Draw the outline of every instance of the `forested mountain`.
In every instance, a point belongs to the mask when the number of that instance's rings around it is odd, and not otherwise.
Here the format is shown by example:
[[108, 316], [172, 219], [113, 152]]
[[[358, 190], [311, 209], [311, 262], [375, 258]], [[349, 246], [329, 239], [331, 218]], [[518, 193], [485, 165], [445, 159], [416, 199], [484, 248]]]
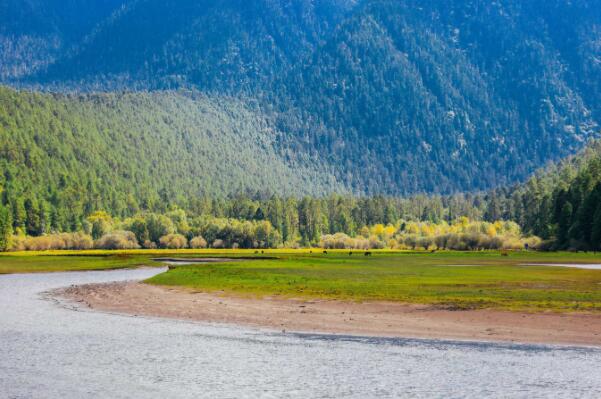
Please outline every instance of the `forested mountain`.
[[[7, 84], [59, 91], [149, 90], [148, 96], [162, 97], [161, 90], [186, 88], [252, 105], [247, 111], [265, 119], [273, 131], [271, 149], [292, 164], [316, 164], [323, 182], [330, 171], [341, 186], [355, 193], [403, 195], [418, 192], [441, 193], [492, 188], [524, 179], [538, 167], [577, 151], [591, 138], [599, 135], [601, 112], [601, 9], [595, 0], [500, 0], [493, 2], [478, 0], [172, 0], [90, 0], [10, 2], [0, 4], [1, 79]], [[306, 192], [319, 192], [321, 188], [302, 188]], [[280, 186], [264, 187], [279, 192]], [[171, 115], [178, 120], [177, 108]]]
[[[57, 232], [84, 231], [99, 239], [113, 229], [124, 228], [137, 234], [132, 246], [147, 242], [145, 230], [138, 231], [139, 223], [164, 226], [152, 233], [149, 245], [158, 245], [161, 237], [176, 231], [191, 240], [199, 234], [213, 242], [223, 240], [228, 245], [254, 246], [253, 238], [273, 229], [269, 239], [258, 246], [297, 245], [315, 245], [327, 234], [341, 233], [366, 239], [382, 226], [392, 226], [396, 234], [379, 233], [377, 241], [349, 241], [343, 236], [330, 237], [327, 245], [386, 245], [393, 237], [405, 247], [433, 245], [435, 236], [442, 239], [460, 227], [465, 231], [452, 246], [459, 248], [483, 248], [489, 245], [517, 247], [524, 244], [515, 228], [496, 221], [516, 221], [527, 233], [543, 237], [547, 248], [601, 250], [601, 141], [594, 142], [574, 156], [541, 170], [525, 183], [480, 193], [400, 198], [377, 196], [366, 198], [354, 197], [336, 178], [329, 165], [314, 158], [300, 159], [281, 151], [276, 144], [282, 133], [274, 129], [272, 119], [261, 114], [254, 104], [230, 98], [185, 91], [142, 92], [113, 94], [44, 94], [0, 88], [0, 211], [0, 230], [5, 227], [4, 238], [15, 232], [36, 236]], [[494, 239], [503, 228], [511, 233], [501, 241]], [[34, 241], [30, 245], [49, 245], [49, 241]], [[405, 222], [423, 222], [408, 229]], [[467, 219], [491, 222], [471, 224]], [[97, 219], [104, 224], [95, 229]], [[171, 219], [172, 227], [162, 225]], [[343, 195], [325, 195], [336, 191]]]
[[81, 43], [84, 37], [100, 23], [107, 18], [125, 2], [124, 0], [3, 0], [0, 4], [0, 79], [14, 79], [30, 75], [39, 71], [56, 61], [65, 57], [73, 47]]
[[246, 193], [254, 196], [272, 192], [293, 196], [309, 194], [321, 195], [343, 189], [321, 164], [293, 161], [275, 149], [274, 142], [278, 135], [267, 120], [238, 100], [205, 96], [195, 93], [175, 92], [89, 95], [35, 94], [0, 87], [0, 189], [2, 204], [21, 209], [27, 201], [36, 208], [56, 213], [56, 230], [67, 231], [75, 228], [88, 215], [99, 210], [109, 211], [113, 216], [131, 215], [140, 210], [164, 211], [171, 205], [189, 206], [190, 202], [202, 196], [223, 197], [232, 193]]
[[548, 240], [548, 247], [556, 249], [601, 250], [601, 142], [595, 142], [576, 155], [542, 170], [526, 182], [511, 188], [502, 188], [491, 191], [483, 200], [485, 207], [484, 217], [490, 221], [499, 218], [516, 221], [529, 233], [534, 234]]
[[[588, 40], [599, 42], [599, 32], [590, 33], [601, 21], [598, 9], [587, 14], [586, 1], [570, 7], [567, 2], [402, 1], [370, 1], [342, 24], [304, 72], [304, 86], [316, 87], [303, 97], [302, 109], [321, 116], [326, 129], [312, 138], [316, 143], [327, 140], [324, 146], [332, 150], [337, 161], [359, 160], [362, 168], [372, 168], [377, 178], [358, 183], [378, 192], [387, 186], [407, 191], [447, 192], [460, 188], [484, 188], [508, 183], [525, 176], [535, 167], [575, 149], [588, 137], [598, 131], [601, 71], [598, 66], [591, 74], [579, 73], [597, 60], [588, 59], [593, 53], [570, 47], [561, 40], [572, 40], [579, 44]], [[579, 7], [571, 32], [561, 28], [560, 22], [573, 13]], [[345, 146], [349, 137], [357, 146]], [[557, 29], [563, 30], [562, 37], [555, 33]]]

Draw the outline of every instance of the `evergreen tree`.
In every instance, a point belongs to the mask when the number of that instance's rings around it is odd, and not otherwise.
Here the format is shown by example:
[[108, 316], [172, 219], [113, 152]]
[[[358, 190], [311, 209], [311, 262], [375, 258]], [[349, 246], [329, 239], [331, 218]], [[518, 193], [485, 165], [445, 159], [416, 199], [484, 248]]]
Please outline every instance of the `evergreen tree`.
[[601, 250], [601, 202], [597, 204], [597, 208], [594, 215], [593, 220], [593, 224], [591, 236], [591, 244], [592, 250], [597, 251]]
[[12, 205], [13, 215], [12, 217], [13, 221], [13, 226], [16, 231], [25, 232], [26, 227], [27, 215], [24, 204], [23, 200], [21, 198], [17, 198], [10, 204]]
[[578, 211], [578, 218], [579, 238], [583, 240], [590, 249], [594, 246], [591, 238], [594, 222], [594, 216], [599, 204], [601, 203], [601, 182], [595, 186], [595, 187], [585, 198], [581, 206]]
[[40, 216], [40, 209], [38, 203], [34, 199], [29, 198], [25, 200], [24, 205], [26, 216], [26, 220], [25, 227], [26, 233], [33, 236], [37, 236], [42, 234], [43, 230], [41, 221]]
[[558, 243], [561, 248], [565, 248], [568, 246], [569, 234], [570, 229], [572, 220], [573, 209], [572, 204], [568, 201], [562, 206], [560, 216], [559, 214], [558, 229], [558, 238], [557, 236]]
[[12, 216], [10, 210], [0, 204], [0, 251], [5, 251], [9, 249], [13, 232], [13, 225]]

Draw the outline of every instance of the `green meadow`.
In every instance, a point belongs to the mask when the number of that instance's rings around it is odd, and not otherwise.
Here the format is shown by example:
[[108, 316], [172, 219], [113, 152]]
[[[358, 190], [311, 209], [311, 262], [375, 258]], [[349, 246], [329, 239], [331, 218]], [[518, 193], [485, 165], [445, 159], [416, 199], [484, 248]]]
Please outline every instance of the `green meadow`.
[[237, 295], [270, 296], [310, 299], [337, 299], [355, 301], [392, 301], [410, 303], [430, 304], [450, 309], [474, 309], [487, 308], [534, 311], [601, 311], [601, 270], [593, 270], [540, 266], [523, 266], [527, 263], [601, 263], [601, 256], [590, 254], [554, 253], [512, 253], [507, 257], [498, 252], [480, 252], [474, 253], [452, 252], [431, 253], [421, 252], [379, 252], [368, 258], [359, 253], [349, 256], [347, 252], [321, 253], [282, 255], [277, 260], [259, 260], [207, 265], [181, 266], [147, 280], [151, 284], [182, 287], [200, 291], [220, 291]]
[[329, 251], [326, 255], [320, 250], [282, 250], [266, 251], [262, 254], [243, 250], [189, 251], [90, 251], [86, 252], [60, 251], [54, 253], [12, 254], [0, 256], [0, 273], [22, 273], [112, 269], [162, 265], [155, 257], [251, 257], [227, 263], [184, 265], [175, 267], [146, 281], [150, 284], [184, 288], [192, 290], [258, 297], [272, 296], [307, 299], [332, 299], [355, 301], [391, 301], [409, 303], [430, 304], [438, 307], [458, 310], [487, 308], [524, 311], [595, 312], [601, 311], [601, 270], [525, 265], [531, 263], [578, 263], [601, 264], [601, 254], [588, 253], [498, 252], [411, 252], [373, 251], [372, 256], [364, 256], [363, 252]]
[[19, 273], [37, 273], [46, 272], [79, 271], [105, 270], [129, 268], [147, 265], [149, 266], [160, 265], [151, 260], [149, 256], [136, 255], [138, 256], [126, 255], [43, 255], [34, 256], [27, 255], [23, 256], [0, 256], [0, 274]]

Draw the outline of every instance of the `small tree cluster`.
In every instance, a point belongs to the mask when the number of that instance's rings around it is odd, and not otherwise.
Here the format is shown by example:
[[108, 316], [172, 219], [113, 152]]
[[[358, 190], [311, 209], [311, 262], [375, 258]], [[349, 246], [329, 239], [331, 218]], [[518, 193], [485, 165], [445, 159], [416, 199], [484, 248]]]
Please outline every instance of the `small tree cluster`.
[[202, 249], [207, 248], [208, 245], [206, 240], [201, 236], [196, 236], [191, 239], [189, 244], [190, 248], [195, 249]]
[[127, 231], [114, 231], [103, 236], [95, 242], [95, 247], [99, 249], [115, 250], [119, 250], [136, 249], [140, 248], [136, 237], [133, 232]]
[[520, 249], [525, 247], [536, 248], [541, 242], [537, 237], [524, 237], [518, 225], [512, 222], [499, 221], [492, 223], [471, 220], [461, 217], [451, 224], [444, 222], [437, 223], [427, 222], [399, 221], [396, 226], [379, 224], [374, 226], [361, 228], [359, 236], [351, 237], [342, 233], [321, 236], [320, 247], [334, 249], [375, 249], [380, 248], [403, 249], [424, 249], [475, 250], [510, 249]]
[[170, 249], [180, 249], [187, 248], [188, 244], [187, 238], [182, 235], [178, 234], [170, 234], [160, 238], [159, 240], [161, 248]]

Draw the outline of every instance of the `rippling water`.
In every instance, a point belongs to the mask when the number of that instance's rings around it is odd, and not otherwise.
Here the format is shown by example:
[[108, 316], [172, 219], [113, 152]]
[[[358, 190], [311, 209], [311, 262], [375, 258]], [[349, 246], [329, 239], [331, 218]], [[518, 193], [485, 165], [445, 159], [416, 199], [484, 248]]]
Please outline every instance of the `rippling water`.
[[251, 329], [147, 318], [141, 318], [67, 309], [39, 294], [44, 291], [74, 284], [140, 279], [156, 274], [156, 269], [121, 271], [0, 276], [0, 398], [267, 398], [474, 397], [518, 397], [531, 398], [566, 397], [601, 398], [601, 350], [523, 345], [505, 345], [432, 341], [287, 334], [276, 334]]

